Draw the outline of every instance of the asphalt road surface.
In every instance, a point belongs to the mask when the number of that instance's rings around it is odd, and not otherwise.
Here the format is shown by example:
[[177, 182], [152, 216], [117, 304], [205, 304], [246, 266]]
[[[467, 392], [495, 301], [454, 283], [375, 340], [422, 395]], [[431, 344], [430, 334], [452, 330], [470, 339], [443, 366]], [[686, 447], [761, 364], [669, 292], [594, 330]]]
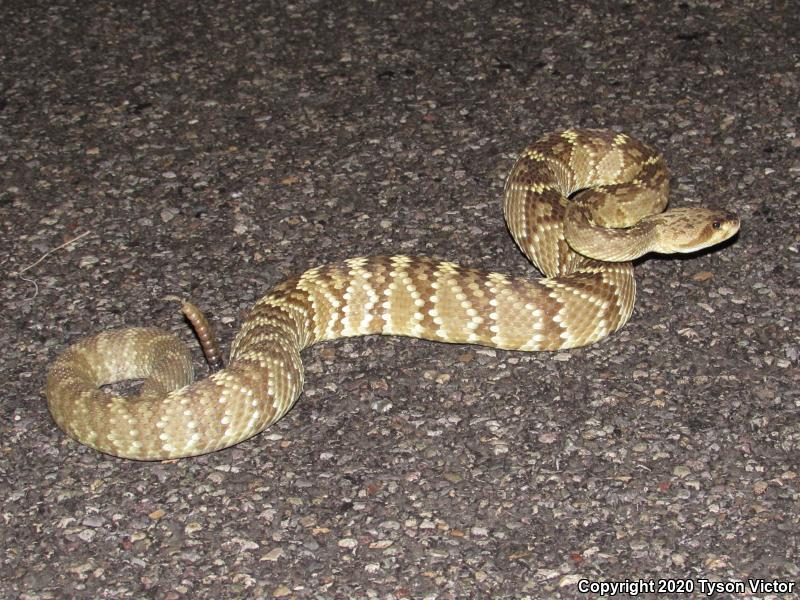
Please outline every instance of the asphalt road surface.
[[[618, 597], [795, 598], [800, 577], [800, 410], [798, 348], [800, 13], [795, 2], [337, 2], [326, 0], [271, 2], [3, 0], [0, 8], [0, 259], [2, 267], [0, 435], [0, 598], [376, 598], [586, 598], [619, 592]], [[47, 366], [67, 345], [92, 332], [127, 325], [159, 325], [192, 343], [199, 371], [204, 367], [191, 333], [166, 294], [187, 295], [207, 310], [226, 345], [254, 301], [286, 276], [325, 262], [374, 253], [425, 254], [480, 268], [537, 276], [508, 237], [500, 207], [503, 180], [519, 151], [544, 133], [571, 125], [622, 130], [663, 152], [670, 166], [673, 206], [713, 205], [734, 211], [743, 219], [740, 235], [723, 247], [685, 258], [650, 257], [637, 263], [639, 296], [631, 323], [595, 347], [537, 355], [382, 336], [338, 341], [305, 351], [306, 389], [294, 409], [271, 429], [236, 447], [197, 458], [165, 463], [139, 463], [104, 456], [67, 439], [49, 417], [42, 391]]]

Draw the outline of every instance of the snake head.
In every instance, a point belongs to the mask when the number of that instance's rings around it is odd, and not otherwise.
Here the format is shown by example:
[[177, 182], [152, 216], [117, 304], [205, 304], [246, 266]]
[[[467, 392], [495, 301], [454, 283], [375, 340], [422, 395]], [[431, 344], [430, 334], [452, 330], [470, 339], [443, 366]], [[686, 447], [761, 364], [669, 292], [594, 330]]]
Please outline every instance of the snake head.
[[724, 210], [703, 208], [675, 208], [651, 218], [659, 220], [657, 245], [654, 250], [661, 253], [689, 253], [713, 246], [728, 239], [737, 233], [740, 227], [739, 217], [735, 214]]

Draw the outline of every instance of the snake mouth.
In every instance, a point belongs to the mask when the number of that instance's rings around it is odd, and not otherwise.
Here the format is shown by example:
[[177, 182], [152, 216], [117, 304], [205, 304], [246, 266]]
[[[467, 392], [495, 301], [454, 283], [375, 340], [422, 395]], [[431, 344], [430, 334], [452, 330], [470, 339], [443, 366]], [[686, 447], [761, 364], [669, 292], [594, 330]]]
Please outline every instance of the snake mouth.
[[740, 225], [740, 219], [736, 214], [728, 211], [718, 210], [713, 210], [713, 215], [704, 227], [699, 231], [697, 236], [692, 242], [685, 245], [686, 246], [678, 251], [681, 253], [690, 253], [702, 250], [721, 243], [731, 238], [738, 232]]
[[664, 218], [669, 227], [664, 227], [658, 234], [659, 244], [656, 251], [664, 253], [674, 253], [687, 254], [694, 253], [719, 244], [734, 236], [738, 232], [740, 225], [739, 217], [734, 213], [724, 210], [700, 208], [677, 208], [666, 212], [654, 218]]

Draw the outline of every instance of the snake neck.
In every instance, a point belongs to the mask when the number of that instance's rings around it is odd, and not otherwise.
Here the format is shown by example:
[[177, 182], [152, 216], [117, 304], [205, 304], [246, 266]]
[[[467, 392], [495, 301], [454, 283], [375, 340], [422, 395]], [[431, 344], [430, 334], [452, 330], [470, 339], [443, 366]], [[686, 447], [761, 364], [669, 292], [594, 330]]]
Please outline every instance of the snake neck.
[[659, 241], [658, 229], [659, 221], [654, 217], [646, 218], [629, 227], [605, 227], [595, 224], [590, 209], [573, 203], [567, 210], [564, 233], [566, 241], [573, 250], [589, 258], [611, 262], [625, 262], [634, 260], [657, 249]]

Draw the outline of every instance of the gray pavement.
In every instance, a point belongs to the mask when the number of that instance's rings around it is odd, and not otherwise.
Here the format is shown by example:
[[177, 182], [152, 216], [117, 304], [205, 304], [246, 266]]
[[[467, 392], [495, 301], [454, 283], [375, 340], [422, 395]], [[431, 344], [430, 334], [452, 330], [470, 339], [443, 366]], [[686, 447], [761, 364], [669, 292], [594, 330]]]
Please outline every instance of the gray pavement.
[[[754, 578], [787, 583], [734, 598], [790, 598], [800, 579], [800, 410], [798, 348], [800, 13], [795, 2], [347, 2], [85, 2], [4, 0], [0, 6], [0, 238], [3, 391], [0, 395], [0, 598], [595, 598], [601, 582], [640, 582], [674, 593], [616, 597], [692, 597]], [[47, 364], [70, 343], [102, 328], [146, 324], [168, 327], [197, 347], [167, 294], [188, 295], [208, 311], [227, 345], [253, 301], [286, 276], [324, 262], [371, 253], [422, 253], [482, 268], [534, 275], [510, 240], [499, 209], [503, 179], [519, 150], [545, 132], [572, 125], [618, 128], [661, 150], [671, 166], [673, 205], [717, 205], [739, 213], [744, 226], [733, 244], [689, 258], [648, 258], [637, 265], [639, 300], [627, 328], [594, 347], [553, 354], [528, 354], [395, 338], [346, 339], [306, 351], [306, 390], [291, 413], [265, 433], [224, 452], [170, 463], [140, 463], [106, 457], [65, 438], [49, 417], [42, 391]]]

